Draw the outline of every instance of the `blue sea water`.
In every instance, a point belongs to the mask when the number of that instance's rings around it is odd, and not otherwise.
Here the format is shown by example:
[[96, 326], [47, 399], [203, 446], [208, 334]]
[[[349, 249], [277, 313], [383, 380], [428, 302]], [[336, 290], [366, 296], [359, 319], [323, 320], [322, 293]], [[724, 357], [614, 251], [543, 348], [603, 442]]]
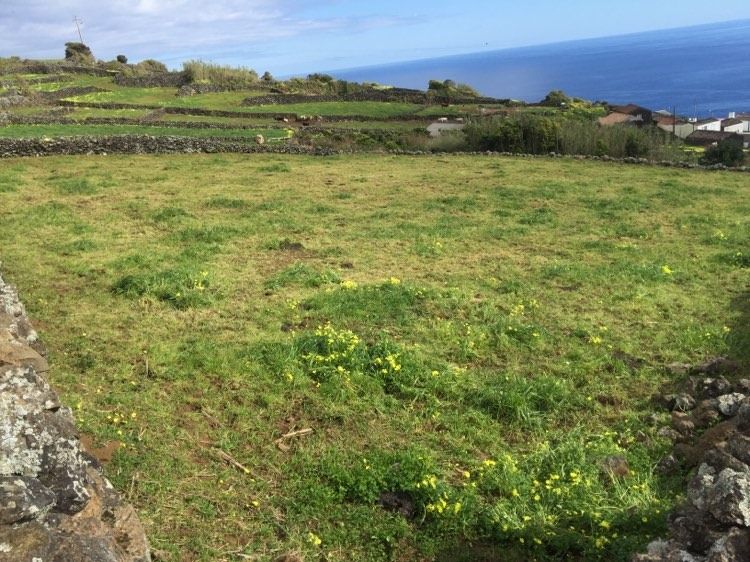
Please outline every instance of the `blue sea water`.
[[530, 101], [540, 101], [550, 90], [561, 89], [570, 95], [592, 100], [605, 100], [611, 103], [636, 103], [655, 110], [675, 107], [680, 115], [722, 116], [731, 111], [750, 112], [750, 19], [693, 27], [470, 54], [331, 72], [338, 78], [357, 81], [370, 81], [404, 87], [425, 89], [430, 79], [450, 79], [472, 85], [484, 95]]

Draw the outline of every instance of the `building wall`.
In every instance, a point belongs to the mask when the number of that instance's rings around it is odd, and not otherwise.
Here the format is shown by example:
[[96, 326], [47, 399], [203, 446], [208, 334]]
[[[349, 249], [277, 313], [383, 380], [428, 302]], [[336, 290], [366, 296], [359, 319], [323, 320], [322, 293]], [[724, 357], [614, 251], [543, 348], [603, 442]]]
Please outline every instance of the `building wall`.
[[669, 133], [674, 133], [679, 139], [684, 139], [692, 133], [695, 129], [695, 125], [691, 123], [682, 123], [675, 126], [664, 124], [659, 124], [658, 127], [663, 130]]
[[700, 125], [696, 125], [696, 130], [719, 131], [721, 131], [721, 121], [717, 121], [704, 124]]
[[739, 124], [727, 126], [722, 129], [726, 132], [741, 133], [746, 130], [745, 129], [745, 123], [739, 123]]

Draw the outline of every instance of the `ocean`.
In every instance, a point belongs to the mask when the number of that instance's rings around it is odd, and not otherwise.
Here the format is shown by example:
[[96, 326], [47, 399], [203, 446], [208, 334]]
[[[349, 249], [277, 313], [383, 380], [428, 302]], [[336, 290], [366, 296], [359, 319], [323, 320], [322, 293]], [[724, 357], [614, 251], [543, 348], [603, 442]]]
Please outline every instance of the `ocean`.
[[560, 89], [572, 96], [615, 103], [635, 103], [655, 110], [677, 108], [677, 114], [691, 116], [725, 116], [729, 111], [750, 112], [750, 19], [731, 22], [603, 38], [484, 52], [330, 72], [338, 78], [355, 81], [370, 81], [402, 87], [425, 89], [430, 79], [450, 79], [471, 85], [484, 95], [538, 102], [551, 90]]

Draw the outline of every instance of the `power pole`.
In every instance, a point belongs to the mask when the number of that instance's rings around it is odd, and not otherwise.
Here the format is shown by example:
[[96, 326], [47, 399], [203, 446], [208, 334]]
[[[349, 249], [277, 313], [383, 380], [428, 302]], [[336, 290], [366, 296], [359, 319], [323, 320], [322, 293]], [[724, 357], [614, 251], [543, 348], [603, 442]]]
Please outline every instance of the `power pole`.
[[80, 43], [84, 43], [81, 32], [80, 26], [83, 22], [84, 21], [80, 19], [76, 16], [75, 15], [73, 22], [75, 23], [79, 37], [80, 41]]

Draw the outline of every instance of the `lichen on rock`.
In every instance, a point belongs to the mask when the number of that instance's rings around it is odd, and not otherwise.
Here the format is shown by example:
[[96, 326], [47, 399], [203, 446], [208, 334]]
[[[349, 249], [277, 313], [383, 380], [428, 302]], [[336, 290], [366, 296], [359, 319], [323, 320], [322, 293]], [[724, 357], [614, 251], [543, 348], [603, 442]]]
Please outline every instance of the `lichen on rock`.
[[43, 349], [16, 292], [0, 278], [0, 562], [32, 562], [38, 560], [46, 562], [147, 562], [151, 559], [147, 541], [134, 509], [123, 501], [100, 471], [97, 463], [83, 451], [76, 430], [72, 411], [61, 404], [57, 395], [42, 375], [48, 368]]

